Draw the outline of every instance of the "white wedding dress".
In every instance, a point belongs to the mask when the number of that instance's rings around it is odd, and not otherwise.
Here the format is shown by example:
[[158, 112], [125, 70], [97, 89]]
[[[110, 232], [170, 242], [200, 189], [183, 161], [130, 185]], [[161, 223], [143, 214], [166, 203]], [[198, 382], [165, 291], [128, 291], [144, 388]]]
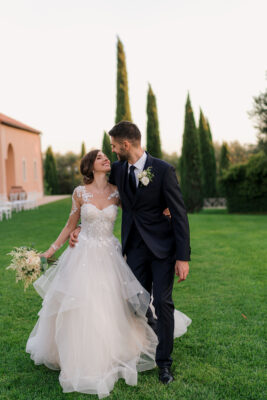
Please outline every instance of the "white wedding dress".
[[[108, 199], [110, 204], [100, 211], [91, 201], [92, 196], [82, 185], [74, 190], [72, 210], [68, 221], [74, 220], [75, 225], [81, 216], [81, 230], [78, 243], [74, 248], [68, 247], [53, 266], [34, 282], [34, 287], [43, 299], [42, 307], [38, 314], [39, 318], [27, 341], [26, 350], [36, 364], [45, 364], [48, 368], [60, 370], [59, 380], [64, 392], [76, 391], [85, 393], [96, 394], [101, 398], [108, 396], [117, 380], [122, 377], [129, 385], [137, 385], [137, 372], [155, 368], [155, 354], [158, 341], [155, 333], [147, 323], [146, 313], [150, 300], [150, 296], [135, 277], [121, 254], [121, 245], [112, 233], [118, 207], [116, 203], [118, 195], [116, 190]], [[175, 336], [181, 336], [186, 330], [191, 321], [188, 317], [176, 310], [175, 315]]]

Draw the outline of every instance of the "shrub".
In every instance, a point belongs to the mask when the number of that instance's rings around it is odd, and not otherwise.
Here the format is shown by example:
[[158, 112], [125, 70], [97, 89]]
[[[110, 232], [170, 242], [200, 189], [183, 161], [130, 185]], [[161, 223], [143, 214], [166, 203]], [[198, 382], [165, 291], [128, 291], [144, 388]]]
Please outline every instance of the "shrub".
[[267, 212], [267, 156], [262, 152], [252, 156], [247, 163], [243, 163], [237, 164], [229, 168], [229, 170], [225, 171], [220, 180], [220, 184], [222, 185], [227, 201], [227, 207], [229, 212]]

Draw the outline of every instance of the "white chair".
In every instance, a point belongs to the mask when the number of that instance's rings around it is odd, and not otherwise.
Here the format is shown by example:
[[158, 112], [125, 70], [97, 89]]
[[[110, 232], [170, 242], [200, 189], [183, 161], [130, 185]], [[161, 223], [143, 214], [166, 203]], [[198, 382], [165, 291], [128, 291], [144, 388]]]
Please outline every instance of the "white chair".
[[18, 197], [20, 198], [17, 200], [17, 204], [18, 204], [20, 209], [25, 209], [26, 202], [26, 198], [27, 196], [26, 192], [20, 192]]
[[3, 214], [5, 214], [7, 220], [8, 219], [12, 217], [12, 210], [11, 206], [7, 206], [3, 208], [2, 209]]
[[22, 207], [21, 202], [19, 200], [19, 193], [10, 193], [10, 195], [9, 195], [12, 206], [12, 210], [16, 210], [16, 212], [21, 211]]
[[30, 192], [29, 191], [27, 200], [25, 200], [24, 210], [25, 209], [33, 209], [38, 208], [37, 201], [37, 193], [35, 192]]
[[6, 219], [8, 219], [12, 217], [12, 206], [11, 202], [7, 201], [6, 197], [4, 195], [0, 195], [0, 221], [4, 220], [3, 219], [3, 215], [7, 216], [6, 217]]

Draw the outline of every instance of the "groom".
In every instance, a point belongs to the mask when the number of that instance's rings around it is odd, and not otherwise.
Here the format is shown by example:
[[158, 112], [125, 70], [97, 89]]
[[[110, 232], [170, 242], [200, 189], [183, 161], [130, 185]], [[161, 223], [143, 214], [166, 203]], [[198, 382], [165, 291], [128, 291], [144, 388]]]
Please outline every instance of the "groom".
[[[162, 383], [170, 383], [173, 379], [170, 368], [172, 362], [171, 355], [173, 347], [174, 319], [174, 307], [172, 296], [174, 269], [181, 281], [186, 279], [189, 271], [190, 250], [189, 227], [185, 208], [174, 168], [165, 162], [155, 158], [144, 152], [141, 146], [141, 133], [136, 125], [127, 121], [121, 121], [110, 130], [112, 151], [116, 153], [119, 161], [112, 164], [109, 181], [118, 187], [122, 205], [122, 252], [127, 256], [127, 263], [144, 288], [151, 293], [153, 284], [153, 302], [158, 320], [156, 325], [150, 309], [148, 315], [148, 321], [156, 331], [159, 341], [156, 354], [156, 362], [159, 368], [159, 378]], [[163, 214], [163, 210], [169, 208], [171, 215], [171, 219]]]
[[[119, 160], [112, 164], [109, 181], [118, 187], [122, 206], [122, 227], [121, 234], [123, 255], [127, 256], [127, 263], [141, 284], [149, 293], [153, 293], [153, 302], [157, 319], [155, 320], [150, 309], [147, 314], [148, 322], [156, 332], [159, 340], [156, 353], [156, 362], [159, 368], [159, 380], [166, 385], [174, 380], [170, 369], [172, 362], [171, 354], [173, 349], [174, 321], [174, 305], [172, 299], [172, 293], [174, 277], [174, 271], [179, 278], [179, 282], [185, 280], [189, 271], [190, 250], [189, 227], [187, 215], [174, 168], [167, 163], [150, 155], [141, 148], [141, 133], [136, 125], [127, 121], [121, 121], [110, 130], [112, 151], [116, 153]], [[170, 211], [171, 219], [162, 213], [167, 207]]]

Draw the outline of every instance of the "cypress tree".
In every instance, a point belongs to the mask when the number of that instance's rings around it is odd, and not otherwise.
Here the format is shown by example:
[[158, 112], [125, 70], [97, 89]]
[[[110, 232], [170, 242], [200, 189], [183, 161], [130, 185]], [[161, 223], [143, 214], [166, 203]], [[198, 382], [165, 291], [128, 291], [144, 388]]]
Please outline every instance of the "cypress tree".
[[203, 196], [207, 198], [211, 197], [215, 197], [216, 193], [216, 164], [214, 165], [213, 153], [214, 153], [213, 145], [211, 139], [211, 134], [205, 118], [201, 109], [200, 110], [199, 122], [198, 133], [199, 133], [200, 149], [202, 165], [201, 172], [202, 170], [203, 190]]
[[83, 141], [82, 143], [81, 150], [81, 154], [80, 158], [83, 158], [86, 153], [85, 143]]
[[44, 176], [47, 189], [52, 193], [50, 194], [57, 194], [58, 192], [58, 178], [57, 174], [56, 163], [51, 146], [49, 146], [46, 152], [45, 160], [44, 165]]
[[192, 212], [199, 211], [202, 207], [203, 203], [202, 192], [201, 160], [198, 132], [195, 123], [193, 111], [191, 105], [190, 98], [188, 93], [185, 109], [185, 117], [183, 139], [181, 162], [181, 188], [186, 208], [188, 212]]
[[218, 189], [220, 197], [226, 197], [226, 192], [225, 188], [223, 184], [223, 175], [225, 171], [229, 169], [230, 163], [230, 154], [228, 146], [226, 142], [223, 142], [220, 153], [219, 166], [218, 186]]
[[216, 185], [217, 177], [217, 173], [216, 160], [215, 151], [213, 143], [212, 135], [209, 123], [207, 117], [206, 120], [208, 130], [208, 134], [210, 139], [211, 159], [212, 170], [214, 174], [213, 182], [214, 186], [214, 190], [211, 192], [215, 193], [211, 196], [217, 196], [217, 183]]
[[228, 146], [226, 142], [223, 142], [221, 149], [220, 155], [219, 166], [219, 171], [220, 177], [223, 173], [223, 171], [228, 169], [230, 164], [230, 155]]
[[128, 82], [126, 64], [126, 60], [123, 45], [118, 37], [117, 46], [117, 102], [116, 115], [115, 122], [117, 123], [123, 120], [132, 121], [129, 101], [128, 88]]
[[207, 118], [205, 119], [206, 121], [208, 132], [209, 137], [212, 142], [212, 136], [210, 126]]
[[102, 143], [102, 151], [109, 159], [112, 163], [112, 153], [110, 139], [109, 135], [104, 131]]
[[117, 160], [117, 158], [116, 153], [112, 152], [110, 138], [108, 134], [104, 131], [102, 143], [102, 152], [107, 155], [111, 163]]
[[162, 154], [160, 136], [158, 118], [157, 107], [156, 102], [156, 98], [153, 92], [150, 83], [149, 85], [147, 96], [147, 151], [153, 156], [158, 158], [162, 158]]

